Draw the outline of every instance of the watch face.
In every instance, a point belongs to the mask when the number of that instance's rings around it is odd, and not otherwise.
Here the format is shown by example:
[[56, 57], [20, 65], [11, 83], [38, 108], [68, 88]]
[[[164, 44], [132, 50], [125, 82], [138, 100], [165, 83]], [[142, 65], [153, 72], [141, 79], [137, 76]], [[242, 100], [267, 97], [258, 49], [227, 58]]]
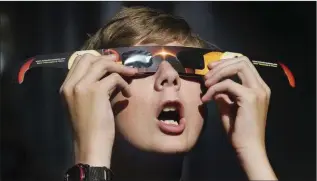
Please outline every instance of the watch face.
[[75, 165], [75, 166], [69, 169], [65, 175], [64, 180], [65, 181], [84, 181], [85, 177], [86, 170], [85, 166], [81, 165]]

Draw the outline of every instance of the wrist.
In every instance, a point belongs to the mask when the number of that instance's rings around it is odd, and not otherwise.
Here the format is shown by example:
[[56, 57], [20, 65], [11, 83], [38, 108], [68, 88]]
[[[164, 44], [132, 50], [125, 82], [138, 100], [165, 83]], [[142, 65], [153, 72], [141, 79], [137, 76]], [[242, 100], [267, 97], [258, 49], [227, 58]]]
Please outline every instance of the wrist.
[[108, 144], [105, 142], [101, 144], [96, 144], [92, 142], [88, 144], [78, 144], [75, 140], [74, 144], [75, 158], [75, 164], [81, 163], [82, 164], [87, 164], [92, 166], [105, 167], [110, 168], [112, 151], [112, 147], [113, 143], [108, 143]]
[[246, 173], [250, 181], [251, 180], [277, 180], [277, 178], [272, 168], [268, 158], [266, 150], [264, 146], [254, 146], [256, 147], [251, 147], [246, 149], [240, 150], [237, 152], [238, 156], [238, 158], [242, 167]]
[[266, 150], [265, 145], [261, 144], [250, 144], [247, 146], [243, 146], [245, 147], [235, 149], [237, 155], [240, 160], [246, 160], [250, 159], [250, 155], [255, 155], [263, 157], [266, 157]]

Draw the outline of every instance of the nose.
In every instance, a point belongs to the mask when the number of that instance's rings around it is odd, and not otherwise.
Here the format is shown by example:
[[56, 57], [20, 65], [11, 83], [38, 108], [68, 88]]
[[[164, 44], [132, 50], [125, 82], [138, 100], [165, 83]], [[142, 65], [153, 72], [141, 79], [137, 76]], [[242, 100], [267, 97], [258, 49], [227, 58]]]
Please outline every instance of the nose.
[[166, 61], [163, 61], [159, 66], [157, 71], [156, 74], [155, 86], [155, 90], [159, 91], [167, 87], [174, 87], [177, 92], [180, 88], [181, 84], [180, 78], [178, 73], [171, 65], [171, 64]]

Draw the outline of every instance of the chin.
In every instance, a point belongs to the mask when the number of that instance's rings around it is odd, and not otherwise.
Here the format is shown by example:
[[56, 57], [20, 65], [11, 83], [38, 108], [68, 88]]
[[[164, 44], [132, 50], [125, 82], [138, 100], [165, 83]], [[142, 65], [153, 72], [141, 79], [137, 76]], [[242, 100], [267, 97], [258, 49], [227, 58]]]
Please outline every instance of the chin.
[[147, 115], [143, 114], [132, 114], [132, 112], [123, 112], [116, 116], [116, 132], [120, 133], [129, 144], [139, 150], [147, 152], [153, 152], [165, 154], [170, 154], [185, 153], [190, 151], [195, 145], [197, 141], [202, 130], [203, 125], [203, 121], [202, 117], [196, 116], [189, 116], [185, 118], [180, 120], [177, 125], [171, 124], [167, 124], [166, 122], [162, 122], [157, 119], [153, 118], [152, 114]]
[[[165, 135], [161, 133], [156, 134], [158, 135], [153, 135], [148, 137], [148, 140], [144, 140], [144, 142], [142, 143], [139, 142], [134, 144], [137, 147], [145, 151], [152, 152], [167, 154], [171, 154], [184, 153], [189, 152], [194, 146], [196, 142], [197, 138], [196, 137], [198, 136], [189, 137], [192, 138], [188, 140], [187, 134], [174, 136], [169, 135]], [[148, 144], [143, 144], [146, 142], [150, 143]]]
[[[117, 122], [117, 126], [118, 130], [128, 143], [134, 147], [142, 151], [149, 152], [155, 152], [157, 153], [168, 154], [185, 153], [190, 151], [195, 145], [198, 139], [202, 129], [203, 122], [202, 120], [192, 121], [197, 124], [188, 124], [186, 128], [181, 133], [172, 135], [165, 132], [160, 129], [157, 125], [149, 124], [148, 125], [144, 123], [142, 127], [139, 126], [138, 122], [131, 120], [127, 121], [126, 118], [124, 122], [122, 120]], [[147, 120], [143, 122], [148, 122]], [[143, 128], [147, 127], [147, 129]]]
[[164, 144], [158, 145], [159, 146], [151, 151], [154, 152], [167, 154], [171, 154], [186, 153], [190, 151], [193, 146], [182, 144], [175, 144], [174, 142], [171, 142], [167, 143]]

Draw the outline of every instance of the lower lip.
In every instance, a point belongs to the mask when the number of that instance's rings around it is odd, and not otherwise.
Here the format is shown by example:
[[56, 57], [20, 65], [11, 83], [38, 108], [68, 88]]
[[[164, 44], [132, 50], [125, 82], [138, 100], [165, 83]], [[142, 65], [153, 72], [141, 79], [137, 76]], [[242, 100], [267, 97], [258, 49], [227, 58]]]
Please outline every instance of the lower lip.
[[181, 118], [179, 122], [179, 125], [167, 124], [162, 121], [158, 121], [158, 125], [161, 131], [165, 133], [166, 134], [171, 134], [176, 135], [180, 134], [184, 131], [185, 127], [185, 118]]

